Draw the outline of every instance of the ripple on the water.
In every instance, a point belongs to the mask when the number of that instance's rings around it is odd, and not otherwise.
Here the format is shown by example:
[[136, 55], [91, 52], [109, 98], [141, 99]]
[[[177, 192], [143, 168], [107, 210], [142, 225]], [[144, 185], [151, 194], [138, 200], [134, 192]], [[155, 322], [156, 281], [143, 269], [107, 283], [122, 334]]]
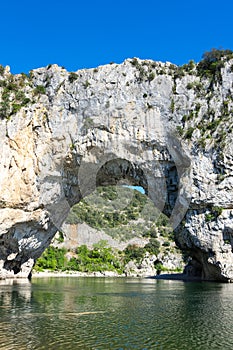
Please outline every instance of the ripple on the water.
[[160, 349], [167, 350], [213, 350], [218, 349], [231, 350], [233, 346], [232, 330], [233, 326], [233, 310], [232, 299], [233, 286], [224, 286], [217, 284], [188, 284], [163, 281], [154, 281], [122, 280], [114, 279], [110, 281], [100, 280], [78, 280], [74, 281], [65, 280], [47, 284], [43, 282], [33, 286], [31, 294], [29, 288], [26, 294], [17, 288], [10, 291], [6, 289], [2, 295], [0, 309], [0, 350], [57, 350], [61, 349], [70, 350], [82, 349], [105, 350], [135, 349], [142, 350]]

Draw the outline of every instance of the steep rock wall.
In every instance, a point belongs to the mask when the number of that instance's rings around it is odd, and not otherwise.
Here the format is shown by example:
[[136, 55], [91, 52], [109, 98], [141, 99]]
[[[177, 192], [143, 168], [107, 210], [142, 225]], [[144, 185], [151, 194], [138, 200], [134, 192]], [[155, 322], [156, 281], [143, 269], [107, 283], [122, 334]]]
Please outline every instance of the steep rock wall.
[[64, 221], [71, 206], [93, 192], [97, 185], [127, 184], [143, 186], [155, 205], [169, 216], [176, 233], [177, 242], [192, 258], [192, 263], [188, 271], [192, 274], [198, 274], [204, 279], [233, 280], [233, 172], [232, 116], [233, 102], [233, 59], [225, 59], [218, 73], [210, 76], [198, 71], [198, 67], [191, 63], [181, 68], [168, 63], [141, 61], [137, 59], [127, 60], [120, 65], [113, 64], [72, 73], [54, 65], [32, 71], [29, 76], [12, 76], [7, 68], [0, 76], [1, 101], [0, 140], [1, 157], [0, 162], [0, 277], [27, 277], [35, 260], [40, 256]]

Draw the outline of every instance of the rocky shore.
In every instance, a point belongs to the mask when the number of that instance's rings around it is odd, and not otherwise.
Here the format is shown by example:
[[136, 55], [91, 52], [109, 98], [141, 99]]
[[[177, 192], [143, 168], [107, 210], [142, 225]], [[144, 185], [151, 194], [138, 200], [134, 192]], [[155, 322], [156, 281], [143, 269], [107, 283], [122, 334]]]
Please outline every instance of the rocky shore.
[[76, 272], [72, 271], [68, 272], [55, 272], [46, 271], [42, 272], [33, 272], [32, 277], [32, 279], [39, 278], [50, 278], [59, 277], [57, 278], [66, 277], [96, 277], [109, 278], [113, 277], [124, 278], [141, 278], [161, 280], [183, 281], [186, 282], [194, 282], [203, 281], [200, 277], [192, 276], [188, 276], [187, 274], [181, 273], [163, 273], [159, 275], [149, 276], [136, 275], [136, 274], [129, 276], [125, 274], [118, 274], [111, 271], [99, 272], [88, 273], [82, 272]]
[[88, 272], [68, 271], [64, 272], [60, 271], [45, 271], [41, 272], [33, 272], [32, 274], [32, 278], [37, 278], [56, 277], [126, 277], [126, 275], [124, 274], [118, 274], [112, 271], [94, 272]]

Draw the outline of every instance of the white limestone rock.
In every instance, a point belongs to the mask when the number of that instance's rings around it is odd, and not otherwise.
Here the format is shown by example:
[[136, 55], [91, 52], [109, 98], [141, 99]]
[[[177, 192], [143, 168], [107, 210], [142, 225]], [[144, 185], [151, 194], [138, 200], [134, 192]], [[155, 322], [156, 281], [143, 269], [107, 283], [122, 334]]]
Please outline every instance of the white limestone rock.
[[[233, 86], [232, 59], [226, 61], [221, 71], [221, 79], [210, 82], [209, 78], [198, 76], [196, 67], [180, 74], [178, 68], [168, 63], [129, 59], [119, 65], [113, 64], [92, 69], [76, 71], [73, 75], [62, 68], [54, 65], [32, 71], [30, 79], [17, 76], [13, 77], [7, 69], [1, 80], [15, 79], [18, 85], [22, 78], [21, 90], [30, 101], [14, 112], [12, 103], [21, 104], [16, 98], [16, 92], [11, 90], [8, 102], [9, 112], [5, 115], [1, 111], [0, 128], [0, 147], [1, 151], [0, 168], [0, 263], [2, 276], [27, 276], [35, 258], [40, 256], [64, 221], [71, 206], [93, 191], [97, 185], [115, 184], [123, 180], [135, 185], [142, 185], [157, 207], [170, 215], [172, 224], [177, 230], [177, 239], [182, 249], [187, 250], [200, 267], [202, 279], [233, 280], [232, 248], [233, 244], [232, 221], [233, 197], [233, 155], [232, 134]], [[214, 207], [222, 207], [221, 216], [215, 213]], [[0, 101], [4, 101], [3, 87], [0, 87]], [[207, 219], [210, 214], [216, 215], [212, 220]], [[183, 137], [178, 135], [183, 132]]]

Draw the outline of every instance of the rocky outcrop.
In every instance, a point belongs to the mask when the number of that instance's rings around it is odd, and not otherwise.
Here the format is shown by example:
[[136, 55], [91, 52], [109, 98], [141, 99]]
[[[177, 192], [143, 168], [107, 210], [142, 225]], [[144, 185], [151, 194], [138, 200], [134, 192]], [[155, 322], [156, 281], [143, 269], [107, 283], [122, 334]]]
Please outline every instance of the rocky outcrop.
[[123, 241], [118, 238], [120, 237], [112, 237], [104, 232], [105, 231], [98, 230], [90, 226], [84, 222], [85, 223], [73, 224], [73, 225], [65, 223], [61, 226], [62, 232], [62, 240], [60, 239], [59, 232], [56, 234], [52, 242], [53, 246], [60, 248], [64, 248], [68, 250], [74, 251], [78, 246], [82, 245], [86, 245], [90, 249], [92, 249], [94, 245], [101, 241], [105, 241], [107, 246], [123, 251], [129, 244], [133, 244], [137, 246], [141, 246], [142, 247], [149, 242], [150, 239], [136, 236], [132, 238]]
[[190, 273], [198, 274], [204, 279], [227, 281], [233, 279], [233, 172], [232, 116], [233, 106], [233, 59], [229, 56], [222, 58], [214, 71], [193, 63], [180, 67], [167, 63], [129, 59], [120, 65], [113, 64], [73, 73], [54, 65], [32, 71], [30, 77], [22, 75], [12, 76], [8, 69], [0, 69], [1, 108], [0, 113], [0, 147], [1, 151], [0, 168], [0, 277], [24, 277], [29, 274], [35, 259], [40, 256], [64, 221], [72, 205], [93, 192], [98, 185], [130, 184], [143, 186], [146, 192], [158, 209], [168, 215], [176, 232], [177, 243], [193, 258]]

